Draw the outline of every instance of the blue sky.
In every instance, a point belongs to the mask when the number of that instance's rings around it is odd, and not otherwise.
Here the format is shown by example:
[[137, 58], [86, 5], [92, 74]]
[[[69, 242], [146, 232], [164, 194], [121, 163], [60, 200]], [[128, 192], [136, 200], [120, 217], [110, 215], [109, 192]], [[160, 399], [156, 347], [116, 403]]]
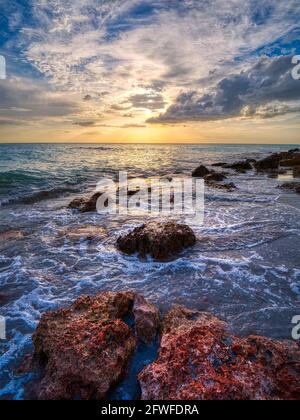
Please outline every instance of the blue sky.
[[168, 136], [177, 141], [230, 141], [229, 130], [233, 141], [252, 141], [246, 130], [256, 130], [258, 142], [270, 141], [273, 133], [276, 143], [281, 135], [290, 142], [295, 142], [299, 128], [300, 100], [300, 82], [291, 78], [292, 57], [300, 53], [300, 0], [243, 0], [72, 0], [0, 0], [0, 54], [6, 58], [8, 78], [0, 82], [0, 141], [48, 141], [52, 138], [56, 141], [139, 141], [139, 138], [168, 140]]

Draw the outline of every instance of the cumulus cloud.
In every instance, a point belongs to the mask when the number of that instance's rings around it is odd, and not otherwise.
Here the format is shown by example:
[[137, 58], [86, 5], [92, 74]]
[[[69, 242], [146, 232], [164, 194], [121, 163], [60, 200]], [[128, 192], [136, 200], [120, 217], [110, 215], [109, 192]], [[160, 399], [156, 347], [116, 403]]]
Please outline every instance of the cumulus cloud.
[[[209, 121], [244, 116], [250, 117], [259, 116], [265, 118], [269, 118], [295, 111], [300, 107], [290, 106], [287, 103], [300, 100], [300, 92], [299, 83], [292, 78], [291, 73], [291, 57], [286, 57], [285, 56], [272, 58], [264, 57], [259, 59], [254, 65], [243, 71], [238, 74], [234, 74], [227, 77], [222, 80], [214, 87], [204, 94], [199, 94], [196, 90], [181, 93], [176, 99], [174, 104], [158, 117], [150, 119], [149, 122], [154, 123], [172, 123], [186, 121]], [[277, 104], [279, 100], [283, 103], [281, 105]]]

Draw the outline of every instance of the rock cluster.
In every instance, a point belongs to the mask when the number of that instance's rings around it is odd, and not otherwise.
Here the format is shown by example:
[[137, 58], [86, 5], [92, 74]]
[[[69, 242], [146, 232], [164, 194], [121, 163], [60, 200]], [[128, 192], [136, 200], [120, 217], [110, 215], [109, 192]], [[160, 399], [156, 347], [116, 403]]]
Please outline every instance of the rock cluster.
[[275, 153], [255, 163], [255, 167], [257, 171], [269, 171], [276, 170], [280, 167], [278, 166], [291, 167], [300, 165], [300, 153], [298, 149], [291, 150], [286, 152]]

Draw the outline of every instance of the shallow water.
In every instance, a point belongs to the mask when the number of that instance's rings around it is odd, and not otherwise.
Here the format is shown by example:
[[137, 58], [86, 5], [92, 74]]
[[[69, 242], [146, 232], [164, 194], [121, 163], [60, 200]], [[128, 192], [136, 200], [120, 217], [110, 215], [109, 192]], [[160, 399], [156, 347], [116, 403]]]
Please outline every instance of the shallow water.
[[[183, 253], [179, 259], [165, 263], [141, 261], [135, 256], [127, 257], [116, 251], [114, 244], [119, 234], [144, 221], [149, 216], [103, 216], [96, 214], [79, 214], [66, 208], [71, 199], [86, 194], [91, 194], [99, 178], [104, 175], [113, 179], [119, 170], [127, 170], [130, 176], [152, 177], [178, 173], [189, 174], [199, 163], [210, 164], [222, 161], [229, 162], [245, 158], [259, 158], [278, 150], [286, 150], [294, 146], [144, 145], [71, 145], [0, 145], [0, 232], [13, 231], [21, 232], [23, 236], [14, 239], [13, 235], [0, 243], [0, 314], [7, 319], [7, 341], [0, 341], [0, 398], [24, 399], [24, 391], [31, 375], [19, 375], [15, 372], [26, 354], [31, 352], [31, 335], [44, 311], [66, 305], [82, 294], [94, 294], [102, 290], [137, 290], [165, 310], [173, 303], [181, 303], [193, 308], [212, 312], [228, 321], [235, 331], [242, 334], [257, 333], [276, 338], [291, 338], [293, 316], [300, 313], [300, 196], [275, 188], [286, 178], [274, 179], [252, 172], [237, 174], [232, 171], [228, 181], [236, 184], [238, 188], [234, 193], [207, 188], [205, 195], [205, 218], [203, 226], [195, 220], [179, 218], [192, 226], [199, 239], [195, 247]], [[86, 225], [106, 228], [107, 234], [101, 241], [74, 241], [64, 236], [62, 232]]]

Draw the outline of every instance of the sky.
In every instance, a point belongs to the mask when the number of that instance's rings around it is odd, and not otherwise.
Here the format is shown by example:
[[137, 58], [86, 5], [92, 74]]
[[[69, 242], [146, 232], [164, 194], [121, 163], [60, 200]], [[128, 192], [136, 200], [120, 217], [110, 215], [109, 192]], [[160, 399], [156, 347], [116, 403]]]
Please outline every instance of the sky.
[[6, 79], [0, 80], [0, 142], [65, 142], [216, 143], [279, 143], [300, 144], [300, 81], [291, 76], [295, 66], [292, 62], [293, 56], [300, 55], [300, 0], [49, 0], [0, 0], [0, 54], [6, 61]]

